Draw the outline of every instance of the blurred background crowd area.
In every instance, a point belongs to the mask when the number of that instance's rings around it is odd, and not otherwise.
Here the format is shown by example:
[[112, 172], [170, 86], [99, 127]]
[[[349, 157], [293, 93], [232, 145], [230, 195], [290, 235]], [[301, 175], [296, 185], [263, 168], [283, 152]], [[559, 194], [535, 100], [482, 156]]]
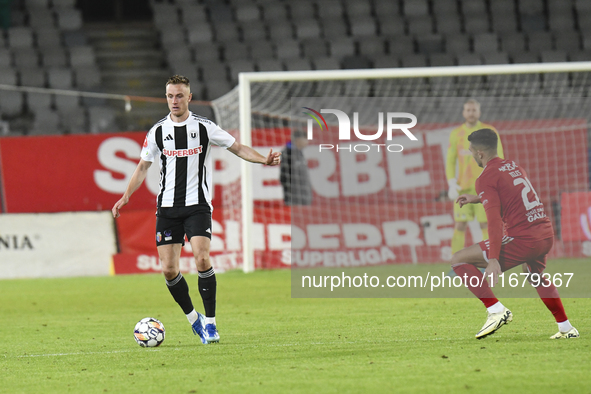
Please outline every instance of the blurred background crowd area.
[[[591, 60], [591, 1], [585, 0], [163, 0], [0, 0], [0, 86], [0, 135], [21, 135], [89, 133], [147, 129], [168, 111], [163, 103], [132, 102], [133, 110], [126, 112], [122, 101], [63, 94], [48, 94], [36, 91], [16, 92], [6, 87], [19, 86], [164, 98], [165, 81], [171, 74], [183, 74], [190, 79], [194, 100], [209, 101], [224, 95], [237, 84], [238, 73], [245, 71], [316, 70], [383, 68], [579, 61]], [[213, 117], [211, 106], [202, 103], [191, 108], [207, 117]], [[591, 77], [565, 82], [569, 84], [591, 83]], [[421, 82], [429, 86], [429, 78]], [[578, 92], [586, 96], [587, 89]]]

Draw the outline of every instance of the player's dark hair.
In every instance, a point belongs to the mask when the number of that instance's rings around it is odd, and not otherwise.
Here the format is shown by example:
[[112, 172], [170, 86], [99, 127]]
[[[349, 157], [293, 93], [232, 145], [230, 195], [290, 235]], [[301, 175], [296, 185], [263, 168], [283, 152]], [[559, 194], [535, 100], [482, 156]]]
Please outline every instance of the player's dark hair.
[[486, 150], [492, 150], [496, 152], [498, 143], [498, 136], [493, 130], [486, 128], [475, 131], [468, 136], [468, 141], [470, 141], [473, 146], [484, 148]]
[[188, 87], [190, 87], [190, 82], [188, 78], [184, 76], [179, 75], [175, 75], [171, 77], [170, 77], [167, 82], [166, 85], [167, 86], [170, 84], [176, 85], [179, 84], [183, 84], [187, 86]]

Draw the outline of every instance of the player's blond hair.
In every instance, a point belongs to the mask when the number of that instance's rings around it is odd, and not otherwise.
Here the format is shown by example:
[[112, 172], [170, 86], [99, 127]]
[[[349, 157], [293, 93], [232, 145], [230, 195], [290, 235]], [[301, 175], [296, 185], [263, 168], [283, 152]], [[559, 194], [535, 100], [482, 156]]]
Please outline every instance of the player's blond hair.
[[468, 98], [464, 103], [464, 105], [469, 104], [473, 104], [480, 108], [480, 102], [473, 98]]
[[186, 85], [189, 89], [190, 87], [190, 82], [188, 78], [184, 76], [180, 75], [175, 75], [171, 77], [167, 80], [166, 87], [170, 84], [177, 85], [177, 84], [181, 84]]

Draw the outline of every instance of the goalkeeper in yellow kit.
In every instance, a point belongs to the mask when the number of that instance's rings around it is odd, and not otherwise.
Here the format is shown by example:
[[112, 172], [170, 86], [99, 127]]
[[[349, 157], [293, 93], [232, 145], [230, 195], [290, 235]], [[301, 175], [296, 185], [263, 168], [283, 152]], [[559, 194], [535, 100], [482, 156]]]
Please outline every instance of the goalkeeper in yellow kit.
[[[455, 201], [459, 195], [464, 194], [476, 195], [475, 183], [482, 170], [473, 158], [472, 154], [469, 150], [468, 136], [474, 131], [485, 128], [491, 129], [498, 135], [498, 131], [491, 125], [480, 122], [480, 103], [474, 99], [468, 99], [464, 104], [462, 114], [466, 122], [451, 131], [446, 161], [446, 175], [449, 187], [448, 196], [450, 200]], [[454, 216], [455, 226], [451, 245], [452, 249], [452, 254], [464, 248], [467, 223], [476, 218], [482, 230], [483, 239], [488, 239], [488, 229], [486, 215], [482, 204], [467, 204], [462, 207], [454, 203]], [[503, 148], [499, 137], [498, 142], [498, 157], [504, 158]]]

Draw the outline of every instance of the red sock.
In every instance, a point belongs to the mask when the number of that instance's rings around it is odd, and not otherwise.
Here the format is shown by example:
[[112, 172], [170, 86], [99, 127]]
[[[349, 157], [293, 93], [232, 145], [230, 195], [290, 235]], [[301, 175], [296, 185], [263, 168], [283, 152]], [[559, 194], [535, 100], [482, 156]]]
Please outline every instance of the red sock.
[[546, 287], [542, 285], [538, 286], [536, 289], [541, 299], [553, 315], [557, 323], [558, 322], [563, 322], [567, 320], [567, 317], [561, 300], [558, 292], [555, 286], [545, 278], [544, 279]]
[[[470, 282], [480, 284], [483, 274], [472, 264], [463, 263], [455, 265], [452, 267], [457, 276], [462, 277], [469, 290], [478, 298], [480, 299], [487, 308], [497, 303], [498, 300], [490, 288], [486, 279], [482, 281], [482, 286], [472, 286]], [[470, 280], [471, 277], [476, 277], [477, 279]], [[463, 278], [465, 274], [467, 278]]]

